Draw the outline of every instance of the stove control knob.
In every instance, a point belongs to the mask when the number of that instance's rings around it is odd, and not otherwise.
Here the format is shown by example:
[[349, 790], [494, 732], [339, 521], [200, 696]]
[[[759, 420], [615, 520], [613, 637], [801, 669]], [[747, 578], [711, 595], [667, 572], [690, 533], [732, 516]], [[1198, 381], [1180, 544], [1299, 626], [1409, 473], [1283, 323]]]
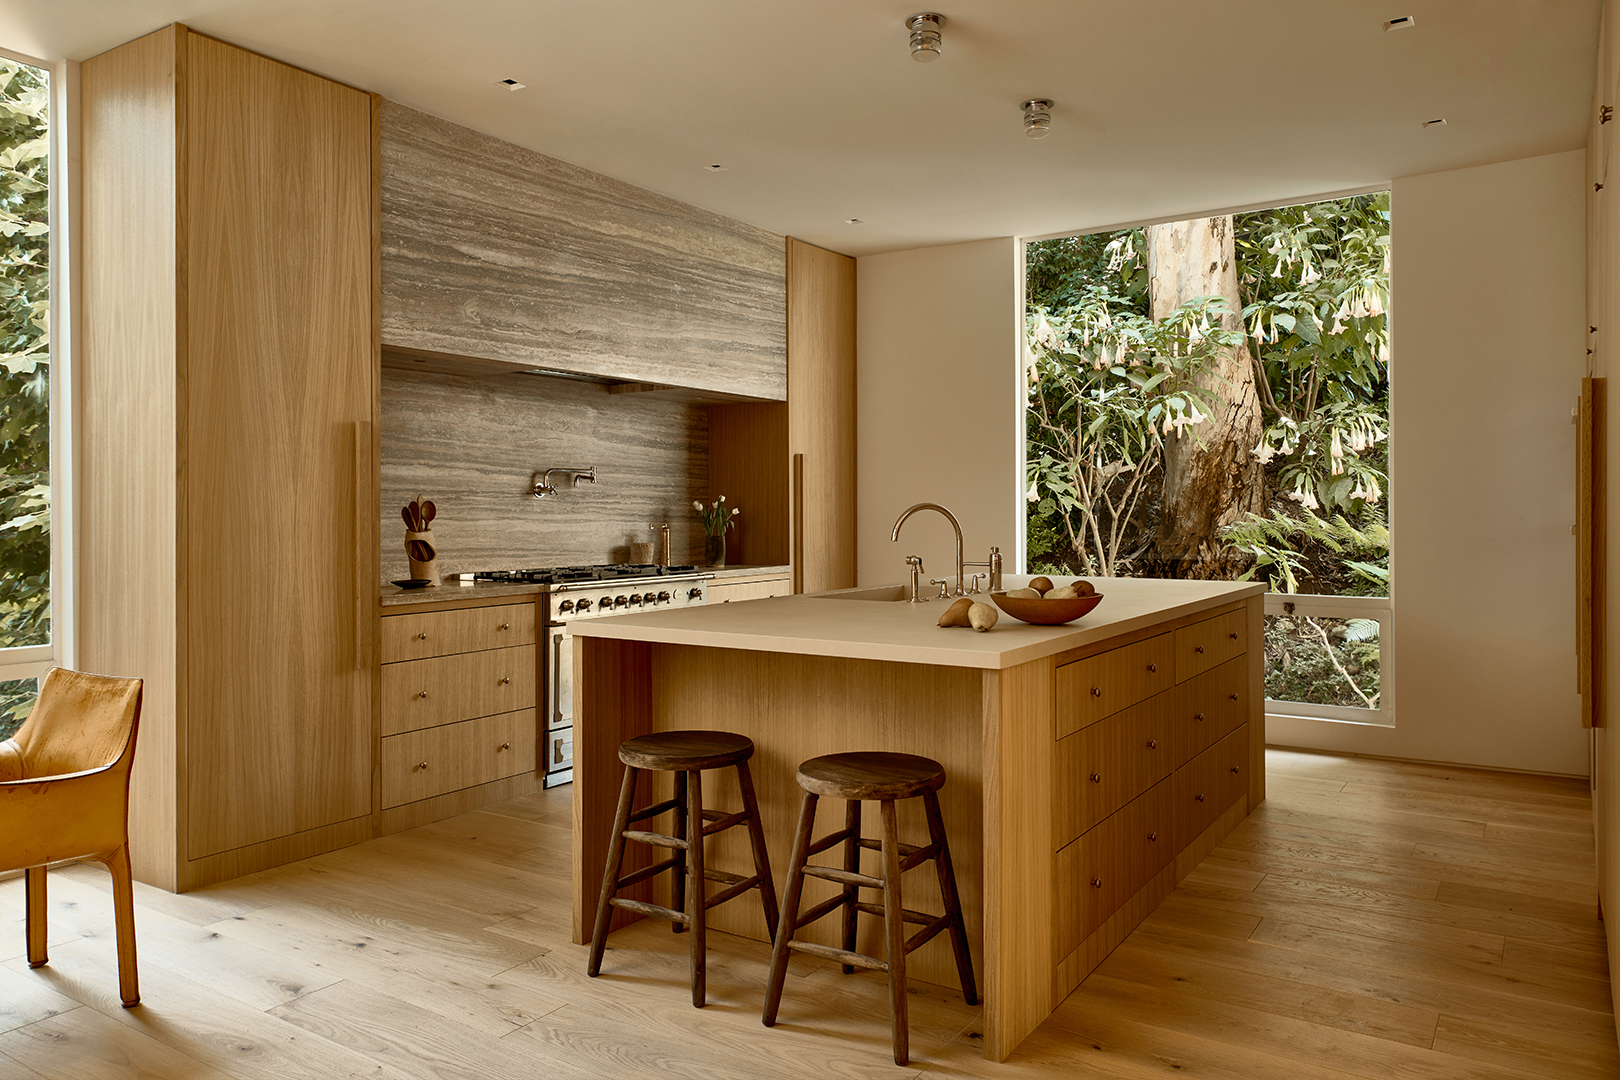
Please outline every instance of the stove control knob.
[[[588, 598], [584, 599], [580, 599], [577, 604], [577, 611], [580, 613], [586, 613], [592, 608], [592, 601]], [[567, 611], [568, 607], [564, 607], [560, 610]], [[570, 602], [564, 601], [565, 605]]]
[[648, 605], [653, 605], [657, 602], [657, 598], [655, 594], [651, 592], [646, 592], [642, 598], [643, 602]]
[[[558, 609], [559, 613], [564, 614], [568, 613], [574, 610], [574, 602], [566, 599], [561, 601]], [[582, 601], [583, 604], [588, 604], [588, 601]]]
[[666, 591], [664, 592], [660, 592], [657, 596], [657, 602], [662, 603], [668, 603], [671, 599], [671, 594]]
[[642, 602], [642, 597], [638, 594], [631, 594], [628, 599], [628, 604], [631, 606], [640, 606]]
[[701, 587], [692, 587], [688, 593], [688, 599], [696, 600], [702, 598], [703, 594]]
[[622, 595], [614, 596], [612, 603], [614, 608], [628, 606], [628, 600], [626, 596]]

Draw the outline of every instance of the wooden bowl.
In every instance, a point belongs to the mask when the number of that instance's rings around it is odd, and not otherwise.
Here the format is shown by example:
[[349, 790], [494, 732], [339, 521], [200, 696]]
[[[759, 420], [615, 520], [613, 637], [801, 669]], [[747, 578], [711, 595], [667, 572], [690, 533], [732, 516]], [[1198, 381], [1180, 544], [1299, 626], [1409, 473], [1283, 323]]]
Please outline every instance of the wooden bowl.
[[1092, 611], [1102, 599], [1102, 595], [1098, 594], [1070, 599], [1055, 599], [1020, 597], [1008, 597], [1005, 592], [991, 592], [991, 599], [1003, 612], [1023, 622], [1039, 625], [1058, 625], [1073, 621]]

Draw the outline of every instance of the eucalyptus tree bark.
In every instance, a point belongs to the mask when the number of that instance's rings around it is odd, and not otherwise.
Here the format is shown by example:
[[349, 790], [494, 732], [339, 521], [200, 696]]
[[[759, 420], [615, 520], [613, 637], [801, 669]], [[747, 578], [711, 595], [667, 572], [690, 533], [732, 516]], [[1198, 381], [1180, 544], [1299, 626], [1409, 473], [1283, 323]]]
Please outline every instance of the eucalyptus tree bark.
[[[1262, 418], [1247, 337], [1234, 348], [1220, 349], [1210, 364], [1188, 382], [1212, 393], [1219, 401], [1206, 422], [1182, 428], [1165, 439], [1164, 479], [1157, 531], [1145, 570], [1154, 575], [1183, 578], [1220, 579], [1235, 577], [1246, 567], [1246, 557], [1225, 552], [1219, 529], [1241, 519], [1246, 512], [1264, 512], [1264, 466], [1253, 454], [1262, 432]], [[1158, 321], [1185, 302], [1198, 297], [1220, 295], [1228, 300], [1228, 312], [1222, 316], [1221, 328], [1242, 331], [1232, 217], [1226, 216], [1156, 225], [1147, 229], [1150, 315]]]

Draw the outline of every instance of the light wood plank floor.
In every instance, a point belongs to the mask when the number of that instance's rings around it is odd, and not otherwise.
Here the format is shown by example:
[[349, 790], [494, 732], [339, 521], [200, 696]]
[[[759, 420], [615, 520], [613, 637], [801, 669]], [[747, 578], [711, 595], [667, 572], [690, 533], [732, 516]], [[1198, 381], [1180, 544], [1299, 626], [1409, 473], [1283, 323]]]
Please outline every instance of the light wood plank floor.
[[882, 977], [797, 957], [776, 1029], [758, 1023], [767, 947], [725, 935], [711, 935], [708, 1008], [696, 1012], [687, 1001], [684, 938], [647, 921], [617, 934], [600, 979], [585, 978], [585, 950], [568, 942], [568, 789], [562, 789], [180, 897], [137, 887], [143, 1006], [119, 1008], [107, 876], [96, 866], [73, 866], [51, 873], [51, 965], [31, 972], [23, 955], [21, 880], [0, 881], [0, 1079], [47, 1077], [431, 1078], [668, 1077], [706, 1078], [928, 1076], [1341, 1080], [1348, 1077], [1489, 1080], [1620, 1077], [1601, 924], [1596, 920], [1590, 801], [1581, 782], [1276, 751], [1268, 755], [1271, 795], [1003, 1066], [981, 1060], [978, 1013], [947, 988], [913, 987], [911, 1069], [891, 1064]]

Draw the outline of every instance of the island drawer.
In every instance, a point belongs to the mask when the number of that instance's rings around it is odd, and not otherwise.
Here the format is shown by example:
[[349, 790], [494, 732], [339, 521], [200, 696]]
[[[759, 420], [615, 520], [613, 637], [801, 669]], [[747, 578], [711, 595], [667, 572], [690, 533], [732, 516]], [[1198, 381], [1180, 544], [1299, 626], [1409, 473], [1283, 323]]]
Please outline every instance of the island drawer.
[[386, 616], [381, 619], [381, 657], [384, 664], [422, 658], [532, 644], [537, 641], [535, 603], [466, 608]]
[[1174, 826], [1173, 781], [1167, 777], [1054, 855], [1054, 957], [1067, 956], [1156, 875], [1175, 854], [1176, 831]]
[[489, 715], [536, 708], [537, 651], [533, 645], [515, 647], [386, 664], [381, 668], [381, 700], [382, 734], [388, 736]]
[[1178, 844], [1183, 846], [1193, 841], [1248, 789], [1248, 728], [1244, 723], [1175, 773], [1175, 798], [1178, 815]]
[[1055, 738], [1060, 739], [1107, 716], [1170, 688], [1174, 683], [1174, 634], [1162, 634], [1145, 640], [1059, 666], [1056, 672]]
[[1183, 765], [1247, 721], [1249, 673], [1245, 659], [1239, 656], [1178, 686], [1175, 759], [1176, 766]]
[[382, 738], [381, 743], [382, 804], [385, 809], [536, 770], [536, 714], [534, 708]]
[[1053, 837], [1055, 849], [1064, 846], [1174, 771], [1177, 693], [1169, 690], [1057, 741], [1053, 791]]
[[1246, 649], [1248, 614], [1244, 607], [1221, 615], [1177, 629], [1174, 633], [1175, 677], [1179, 683], [1244, 653]]

